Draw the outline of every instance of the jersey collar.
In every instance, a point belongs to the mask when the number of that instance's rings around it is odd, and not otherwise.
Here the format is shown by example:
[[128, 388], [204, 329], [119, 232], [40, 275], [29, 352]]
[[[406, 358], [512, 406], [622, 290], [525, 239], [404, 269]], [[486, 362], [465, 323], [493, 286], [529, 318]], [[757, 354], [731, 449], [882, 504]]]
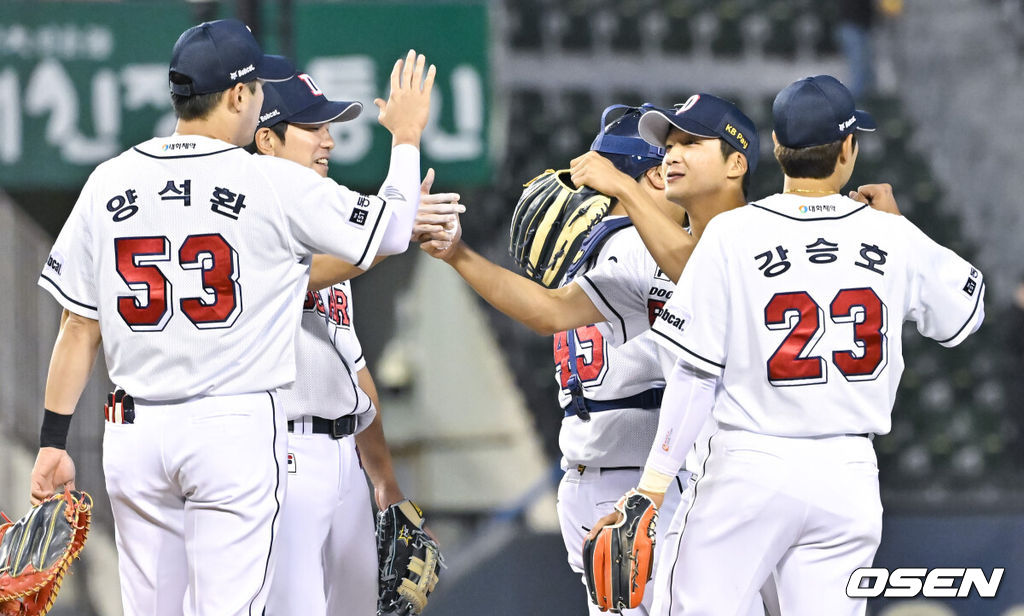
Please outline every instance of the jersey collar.
[[198, 135], [180, 135], [176, 134], [169, 137], [157, 137], [136, 146], [134, 150], [149, 157], [158, 158], [181, 158], [212, 155], [227, 151], [238, 149], [238, 147], [220, 140]]
[[759, 201], [751, 203], [752, 206], [784, 217], [799, 221], [808, 221], [840, 219], [860, 211], [870, 206], [838, 194], [821, 197], [810, 197], [789, 193], [780, 193], [765, 198]]

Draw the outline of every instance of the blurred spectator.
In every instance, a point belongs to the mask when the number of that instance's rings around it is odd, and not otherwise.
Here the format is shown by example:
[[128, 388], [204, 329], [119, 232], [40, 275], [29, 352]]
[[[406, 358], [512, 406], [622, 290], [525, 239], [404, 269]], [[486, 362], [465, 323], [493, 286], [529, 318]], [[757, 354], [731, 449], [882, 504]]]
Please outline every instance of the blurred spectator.
[[847, 84], [855, 99], [860, 99], [866, 94], [872, 94], [875, 86], [875, 74], [871, 32], [876, 17], [875, 0], [838, 0], [838, 11], [837, 42], [849, 65], [850, 78]]

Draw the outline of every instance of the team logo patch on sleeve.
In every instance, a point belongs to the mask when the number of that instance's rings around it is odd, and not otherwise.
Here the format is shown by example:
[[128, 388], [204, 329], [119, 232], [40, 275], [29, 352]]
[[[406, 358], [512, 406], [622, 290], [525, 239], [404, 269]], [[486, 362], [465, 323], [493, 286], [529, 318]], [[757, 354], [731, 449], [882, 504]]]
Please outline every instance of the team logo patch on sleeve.
[[366, 222], [368, 215], [368, 210], [359, 208], [354, 208], [350, 217], [349, 222], [360, 226], [364, 226]]
[[384, 205], [384, 200], [375, 195], [358, 195], [357, 200], [353, 207], [348, 223], [354, 226], [364, 227], [369, 219], [371, 210], [375, 210], [379, 212]]
[[977, 284], [975, 280], [971, 278], [968, 278], [962, 290], [969, 296], [973, 296], [977, 287]]

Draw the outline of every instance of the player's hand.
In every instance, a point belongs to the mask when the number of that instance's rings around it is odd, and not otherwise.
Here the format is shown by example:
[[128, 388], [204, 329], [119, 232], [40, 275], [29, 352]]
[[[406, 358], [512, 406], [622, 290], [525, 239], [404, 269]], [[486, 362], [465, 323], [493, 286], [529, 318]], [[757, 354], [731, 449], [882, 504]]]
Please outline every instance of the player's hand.
[[442, 232], [428, 235], [420, 245], [421, 249], [432, 257], [446, 261], [449, 261], [458, 251], [461, 244], [462, 230], [458, 215], [456, 214], [452, 223], [446, 226]]
[[601, 529], [607, 526], [612, 526], [621, 522], [625, 517], [618, 511], [616, 510], [611, 513], [599, 519], [587, 534], [585, 540], [593, 539], [595, 537], [600, 533]]
[[848, 196], [852, 199], [869, 205], [873, 208], [881, 211], [897, 215], [901, 215], [896, 201], [893, 194], [892, 186], [886, 182], [879, 184], [869, 184], [860, 186], [856, 191], [851, 191]]
[[[617, 510], [613, 510], [611, 513], [599, 519], [592, 529], [588, 533], [585, 539], [591, 539], [597, 536], [601, 529], [607, 526], [611, 526], [617, 524], [623, 520], [624, 516]], [[665, 493], [650, 492], [637, 487], [637, 491], [650, 498], [656, 508], [660, 509], [664, 501]]]
[[459, 193], [445, 193], [431, 194], [430, 190], [435, 177], [433, 168], [429, 168], [421, 185], [420, 202], [412, 233], [412, 241], [423, 242], [435, 239], [449, 242], [453, 240], [457, 224], [457, 215], [466, 211], [465, 205], [459, 203], [460, 197]]
[[75, 465], [66, 450], [50, 447], [43, 447], [39, 449], [31, 476], [30, 500], [33, 507], [41, 502], [66, 486], [73, 490], [75, 486]]
[[630, 184], [635, 183], [633, 179], [616, 168], [608, 159], [593, 150], [572, 160], [570, 164], [570, 177], [576, 187], [587, 186], [605, 195], [618, 198], [624, 194], [624, 189]]
[[408, 143], [418, 147], [421, 134], [425, 127], [430, 115], [430, 100], [437, 68], [433, 64], [425, 71], [425, 56], [410, 49], [405, 59], [398, 59], [393, 68], [390, 79], [390, 92], [387, 101], [378, 98], [373, 101], [379, 109], [378, 122], [389, 130], [393, 136], [393, 145]]

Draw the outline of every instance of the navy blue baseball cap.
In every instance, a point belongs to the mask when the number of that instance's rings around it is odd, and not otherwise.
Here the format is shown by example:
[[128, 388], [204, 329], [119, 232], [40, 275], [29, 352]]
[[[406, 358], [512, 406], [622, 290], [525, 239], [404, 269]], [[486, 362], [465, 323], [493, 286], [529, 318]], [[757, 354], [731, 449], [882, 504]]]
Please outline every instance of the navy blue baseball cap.
[[756, 125], [734, 103], [708, 93], [700, 93], [692, 96], [684, 103], [672, 109], [655, 109], [645, 113], [639, 121], [639, 133], [649, 143], [663, 147], [672, 127], [698, 137], [723, 139], [746, 157], [749, 173], [753, 173], [758, 163], [759, 155], [759, 139]]
[[265, 55], [250, 31], [242, 22], [232, 19], [225, 19], [203, 23], [188, 29], [179, 37], [173, 48], [169, 73], [177, 73], [190, 80], [186, 83], [170, 82], [170, 89], [173, 94], [188, 96], [218, 92], [229, 89], [238, 83], [244, 83], [258, 79], [269, 81], [287, 80], [296, 72], [291, 62], [282, 56]]
[[[649, 144], [638, 133], [638, 123], [644, 112], [657, 108], [648, 102], [639, 107], [634, 107], [621, 104], [611, 105], [604, 110], [601, 117], [601, 129], [589, 149], [608, 155], [616, 155], [608, 157], [619, 170], [635, 178], [651, 167], [661, 164], [665, 152], [664, 148]], [[626, 110], [620, 117], [609, 123], [608, 115], [619, 110]]]
[[258, 128], [270, 127], [282, 122], [312, 125], [351, 120], [359, 116], [362, 110], [362, 103], [353, 101], [330, 101], [309, 75], [304, 73], [299, 73], [287, 81], [264, 84], [264, 100], [260, 114]]
[[865, 111], [856, 109], [852, 93], [839, 81], [830, 75], [818, 75], [799, 80], [789, 85], [776, 96], [773, 105], [773, 127], [779, 144], [791, 148], [805, 148], [839, 141], [856, 130], [873, 131], [878, 127], [870, 114]]

